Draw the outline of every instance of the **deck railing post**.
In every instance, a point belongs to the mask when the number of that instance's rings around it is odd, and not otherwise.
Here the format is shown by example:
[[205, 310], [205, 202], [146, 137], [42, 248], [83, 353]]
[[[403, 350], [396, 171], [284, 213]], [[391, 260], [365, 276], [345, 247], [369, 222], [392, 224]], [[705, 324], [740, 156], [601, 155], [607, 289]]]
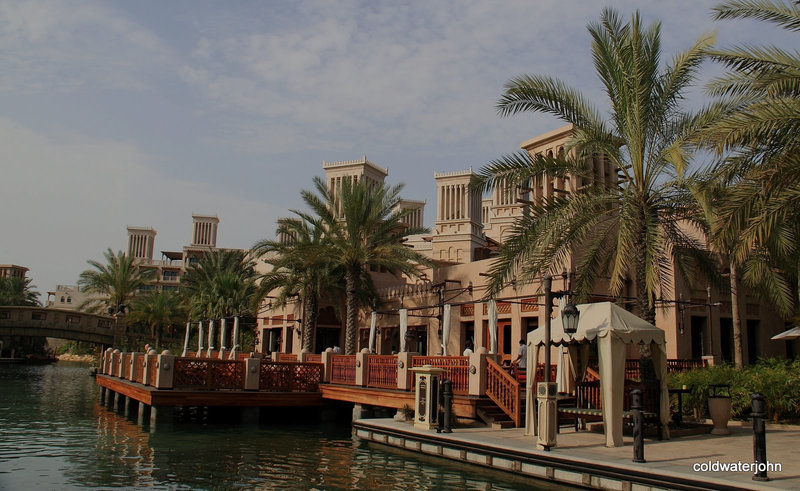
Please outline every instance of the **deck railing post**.
[[103, 374], [107, 375], [111, 375], [111, 369], [112, 365], [113, 353], [114, 349], [110, 347], [106, 350], [105, 355]]
[[363, 348], [360, 353], [356, 353], [356, 362], [355, 385], [361, 387], [366, 386], [368, 379], [368, 372], [369, 350], [368, 348]]
[[412, 368], [412, 357], [416, 355], [416, 353], [410, 352], [400, 352], [397, 356], [397, 387], [399, 390], [410, 391], [413, 384], [414, 373], [409, 370]]
[[321, 353], [321, 361], [323, 365], [322, 382], [325, 383], [330, 383], [331, 377], [331, 362], [333, 354], [333, 348], [328, 348]]
[[156, 377], [156, 389], [173, 389], [174, 373], [174, 362], [175, 356], [170, 354], [168, 350], [165, 350], [162, 354], [158, 355], [157, 360], [156, 368], [158, 371]]
[[137, 363], [141, 363], [141, 353], [132, 352], [130, 358], [130, 368], [129, 381], [135, 381], [135, 375]]
[[487, 380], [487, 349], [482, 347], [469, 356], [469, 396], [485, 396]]
[[154, 367], [155, 363], [151, 361], [151, 358], [147, 352], [144, 354], [143, 369], [143, 376], [142, 385], [149, 385], [149, 374], [152, 369], [156, 369]]
[[261, 358], [250, 357], [245, 359], [245, 390], [259, 390], [260, 386], [260, 372]]

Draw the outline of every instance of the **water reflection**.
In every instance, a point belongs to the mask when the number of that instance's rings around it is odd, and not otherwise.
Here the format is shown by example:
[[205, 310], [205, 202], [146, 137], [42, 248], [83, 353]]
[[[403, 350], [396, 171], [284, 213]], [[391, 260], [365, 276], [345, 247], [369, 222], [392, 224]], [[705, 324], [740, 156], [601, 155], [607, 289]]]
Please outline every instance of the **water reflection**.
[[24, 488], [57, 489], [87, 487], [124, 487], [145, 486], [174, 489], [282, 488], [315, 489], [531, 489], [531, 481], [518, 479], [511, 475], [458, 464], [363, 442], [353, 438], [347, 419], [319, 418], [316, 411], [290, 411], [263, 413], [260, 421], [243, 421], [238, 412], [197, 410], [179, 412], [174, 424], [150, 428], [98, 404], [98, 390], [84, 367], [60, 364], [47, 367], [3, 367], [0, 374], [0, 488], [19, 489]]

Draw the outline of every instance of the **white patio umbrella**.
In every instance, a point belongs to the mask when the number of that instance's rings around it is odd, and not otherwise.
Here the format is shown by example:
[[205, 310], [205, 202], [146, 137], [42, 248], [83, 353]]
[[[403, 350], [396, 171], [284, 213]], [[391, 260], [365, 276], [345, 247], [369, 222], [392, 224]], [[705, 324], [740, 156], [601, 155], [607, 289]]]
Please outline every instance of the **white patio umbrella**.
[[783, 340], [795, 339], [800, 338], [800, 326], [796, 326], [770, 338], [773, 340], [778, 340], [785, 339]]
[[490, 346], [489, 353], [497, 353], [497, 342], [498, 334], [497, 332], [498, 328], [497, 324], [498, 316], [496, 302], [495, 300], [490, 300], [487, 304], [488, 323], [488, 327], [490, 339]]
[[448, 356], [447, 351], [447, 343], [449, 338], [450, 328], [450, 322], [451, 304], [445, 304], [443, 308], [442, 329], [442, 356]]
[[407, 352], [407, 340], [406, 340], [408, 325], [408, 310], [404, 308], [399, 310], [400, 320], [400, 352]]
[[371, 314], [371, 318], [369, 336], [369, 353], [375, 353], [376, 332], [376, 328], [377, 312], [373, 311]]

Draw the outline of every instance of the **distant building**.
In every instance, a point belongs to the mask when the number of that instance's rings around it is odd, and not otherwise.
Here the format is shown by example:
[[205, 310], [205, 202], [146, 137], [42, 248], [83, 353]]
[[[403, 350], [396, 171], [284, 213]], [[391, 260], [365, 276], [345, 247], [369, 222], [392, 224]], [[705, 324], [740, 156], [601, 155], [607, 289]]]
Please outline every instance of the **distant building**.
[[25, 267], [11, 264], [0, 264], [0, 278], [4, 278], [15, 277], [25, 278], [27, 273], [30, 269]]
[[218, 216], [193, 214], [192, 238], [189, 244], [183, 247], [181, 251], [161, 251], [161, 259], [154, 259], [156, 230], [149, 227], [127, 227], [128, 239], [128, 255], [134, 257], [141, 267], [153, 270], [155, 274], [154, 281], [144, 289], [155, 289], [159, 291], [175, 290], [179, 288], [181, 278], [186, 272], [186, 268], [195, 262], [205, 253], [217, 250], [217, 235], [219, 220]]
[[48, 298], [47, 296], [46, 308], [52, 308], [75, 310], [89, 298], [85, 293], [81, 292], [80, 287], [73, 285], [57, 285], [56, 290], [47, 292]]

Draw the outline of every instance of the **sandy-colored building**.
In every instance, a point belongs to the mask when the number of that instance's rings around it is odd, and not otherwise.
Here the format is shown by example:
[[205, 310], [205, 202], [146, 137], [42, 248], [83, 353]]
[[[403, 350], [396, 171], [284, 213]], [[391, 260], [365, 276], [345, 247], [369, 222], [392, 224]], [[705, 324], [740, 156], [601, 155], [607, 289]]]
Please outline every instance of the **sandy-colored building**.
[[161, 259], [154, 259], [156, 230], [150, 227], [127, 227], [128, 241], [127, 254], [135, 258], [139, 266], [154, 270], [155, 278], [149, 287], [160, 291], [177, 290], [180, 284], [181, 278], [186, 272], [186, 268], [207, 252], [217, 250], [217, 237], [219, 218], [214, 215], [208, 215], [192, 214], [192, 240], [179, 251], [167, 251], [161, 250]]
[[[497, 186], [488, 198], [471, 192], [468, 185], [475, 172], [469, 170], [434, 173], [436, 188], [436, 218], [430, 235], [409, 237], [405, 243], [435, 260], [435, 266], [425, 271], [421, 281], [376, 272], [372, 273], [382, 301], [378, 308], [376, 352], [386, 354], [401, 350], [399, 309], [408, 309], [407, 350], [430, 355], [461, 353], [469, 341], [476, 347], [489, 347], [488, 311], [484, 296], [493, 253], [509, 236], [515, 223], [528, 204], [561, 194], [578, 192], [586, 183], [579, 177], [535, 180], [523, 191]], [[658, 304], [656, 324], [665, 331], [669, 358], [690, 359], [713, 356], [718, 360], [732, 360], [733, 344], [730, 295], [706, 288], [706, 282], [701, 280], [690, 289], [677, 279], [671, 287], [674, 297]], [[520, 284], [513, 280], [496, 297], [498, 316], [497, 350], [504, 360], [514, 360], [520, 340], [544, 323], [540, 283]], [[750, 362], [761, 356], [794, 356], [796, 342], [772, 341], [770, 337], [784, 330], [785, 324], [766, 303], [745, 292], [740, 298], [745, 361]], [[300, 352], [300, 304], [298, 300], [281, 310], [265, 302], [258, 322], [260, 351]], [[389, 172], [364, 158], [358, 160], [323, 164], [326, 183], [334, 189], [344, 179], [383, 181]], [[313, 352], [344, 344], [344, 327], [334, 306], [323, 302], [320, 311]], [[574, 128], [566, 126], [523, 142], [521, 148], [533, 154], [557, 155], [563, 152]], [[618, 181], [617, 171], [606, 158], [591, 157], [592, 182], [615, 187]], [[619, 299], [608, 295], [608, 286], [601, 279], [595, 286], [591, 301], [619, 300], [633, 311], [636, 293], [631, 281]], [[359, 315], [359, 349], [368, 346], [370, 312], [362, 310]], [[561, 265], [565, 274], [553, 278], [553, 292], [564, 292], [570, 289], [568, 272], [572, 269], [569, 258]], [[425, 202], [402, 201], [401, 206], [415, 207], [414, 222], [423, 216]], [[449, 334], [444, 343], [441, 317], [449, 310]]]
[[12, 264], [0, 264], [0, 278], [9, 278], [14, 277], [25, 278], [30, 268]]

